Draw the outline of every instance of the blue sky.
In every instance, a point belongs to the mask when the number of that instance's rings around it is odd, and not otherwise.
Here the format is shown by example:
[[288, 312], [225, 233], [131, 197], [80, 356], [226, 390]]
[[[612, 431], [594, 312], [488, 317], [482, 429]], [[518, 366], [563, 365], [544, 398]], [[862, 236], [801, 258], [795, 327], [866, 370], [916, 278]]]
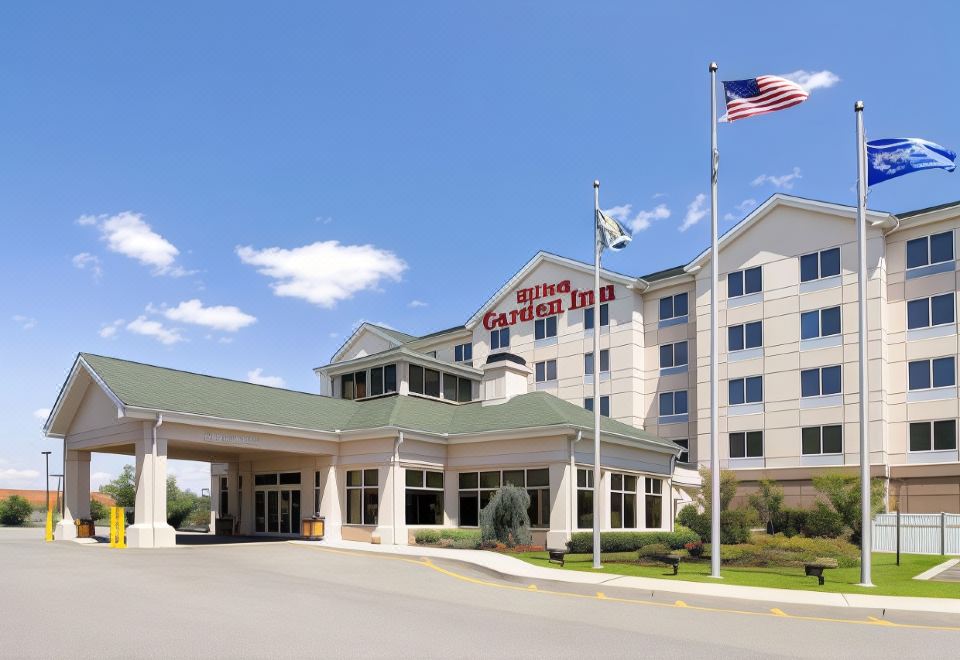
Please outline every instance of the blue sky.
[[[50, 407], [77, 351], [88, 351], [241, 379], [267, 378], [298, 390], [317, 391], [311, 368], [325, 363], [357, 323], [365, 319], [419, 334], [461, 323], [539, 248], [588, 261], [591, 256], [593, 178], [601, 179], [601, 204], [639, 228], [631, 247], [606, 259], [610, 268], [636, 275], [687, 262], [709, 241], [708, 192], [708, 61], [719, 61], [721, 80], [806, 71], [814, 88], [808, 102], [784, 112], [720, 126], [720, 211], [725, 229], [777, 190], [840, 203], [854, 203], [854, 100], [864, 99], [868, 137], [918, 136], [960, 148], [954, 42], [937, 31], [960, 20], [951, 3], [804, 3], [802, 7], [775, 3], [528, 3], [283, 3], [206, 2], [135, 6], [124, 3], [9, 3], [0, 8], [0, 220], [3, 226], [0, 335], [5, 376], [0, 383], [0, 487], [41, 487], [41, 450], [60, 445], [40, 438], [38, 411]], [[901, 211], [960, 199], [960, 176], [936, 172], [885, 183], [871, 193], [872, 208]], [[176, 464], [173, 471], [194, 490], [205, 485], [205, 466]], [[116, 472], [124, 460], [96, 455], [95, 483]]]

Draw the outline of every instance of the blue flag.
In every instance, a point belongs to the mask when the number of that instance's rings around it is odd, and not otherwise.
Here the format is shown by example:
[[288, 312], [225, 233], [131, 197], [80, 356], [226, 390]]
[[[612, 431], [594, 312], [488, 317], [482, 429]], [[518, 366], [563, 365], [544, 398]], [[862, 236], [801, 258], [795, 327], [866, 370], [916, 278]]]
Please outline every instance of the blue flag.
[[906, 174], [932, 168], [939, 168], [951, 172], [955, 169], [956, 153], [937, 144], [918, 138], [892, 138], [869, 141], [867, 147], [868, 186]]

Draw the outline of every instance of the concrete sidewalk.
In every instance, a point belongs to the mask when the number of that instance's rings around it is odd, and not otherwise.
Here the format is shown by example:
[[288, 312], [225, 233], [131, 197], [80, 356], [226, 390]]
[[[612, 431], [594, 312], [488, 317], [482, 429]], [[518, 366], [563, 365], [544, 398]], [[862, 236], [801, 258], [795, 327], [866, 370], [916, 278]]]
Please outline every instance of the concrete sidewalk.
[[432, 558], [463, 562], [509, 577], [581, 584], [591, 584], [673, 594], [684, 594], [771, 602], [778, 604], [793, 604], [960, 614], [960, 598], [954, 599], [851, 594], [745, 586], [672, 580], [563, 570], [536, 566], [505, 554], [479, 550], [459, 550], [420, 546], [401, 546], [375, 545], [360, 542], [323, 540], [319, 541], [292, 541], [292, 543], [346, 550], [421, 558]]

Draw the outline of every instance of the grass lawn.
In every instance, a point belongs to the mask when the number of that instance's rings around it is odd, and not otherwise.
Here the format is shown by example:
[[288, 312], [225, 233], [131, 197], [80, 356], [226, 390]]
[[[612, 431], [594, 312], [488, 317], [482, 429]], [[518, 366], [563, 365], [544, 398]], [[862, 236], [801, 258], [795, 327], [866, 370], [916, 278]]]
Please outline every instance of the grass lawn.
[[[803, 567], [758, 568], [740, 567], [721, 567], [722, 581], [710, 579], [710, 560], [697, 561], [687, 560], [681, 562], [678, 576], [672, 576], [670, 567], [639, 565], [635, 563], [636, 553], [626, 553], [605, 553], [602, 557], [604, 564], [603, 573], [664, 579], [790, 589], [799, 589], [880, 595], [960, 598], [960, 583], [954, 583], [912, 580], [913, 577], [951, 558], [938, 555], [901, 555], [901, 565], [897, 567], [895, 553], [873, 553], [873, 576], [874, 588], [864, 588], [855, 586], [859, 579], [859, 567], [831, 569], [824, 572], [826, 584], [818, 587], [816, 577], [805, 577]], [[564, 570], [576, 570], [594, 572], [591, 554], [567, 554], [565, 567], [549, 563], [545, 552], [530, 552], [513, 555], [534, 565]]]

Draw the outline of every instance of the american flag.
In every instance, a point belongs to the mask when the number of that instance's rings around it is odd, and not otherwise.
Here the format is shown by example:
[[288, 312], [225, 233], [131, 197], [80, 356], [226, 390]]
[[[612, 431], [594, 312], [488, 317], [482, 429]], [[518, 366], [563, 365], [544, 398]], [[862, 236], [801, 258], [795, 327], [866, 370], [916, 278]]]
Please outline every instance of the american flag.
[[785, 109], [800, 104], [808, 98], [808, 93], [798, 84], [781, 77], [765, 75], [751, 79], [723, 82], [726, 100], [727, 114], [724, 120], [730, 122], [740, 119]]

